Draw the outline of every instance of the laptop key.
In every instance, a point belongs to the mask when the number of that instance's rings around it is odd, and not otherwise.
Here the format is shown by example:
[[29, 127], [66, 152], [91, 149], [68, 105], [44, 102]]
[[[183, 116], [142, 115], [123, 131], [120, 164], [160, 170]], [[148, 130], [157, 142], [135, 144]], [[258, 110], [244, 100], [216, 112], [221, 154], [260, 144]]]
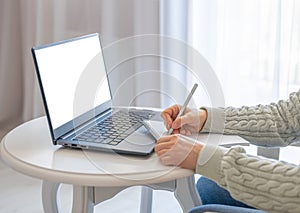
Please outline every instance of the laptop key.
[[116, 145], [120, 143], [119, 142], [113, 141], [108, 144], [112, 145]]
[[103, 139], [102, 138], [98, 138], [93, 141], [97, 142], [102, 143]]
[[142, 125], [142, 120], [149, 117], [148, 113], [144, 114], [132, 112], [127, 113], [121, 112], [117, 112], [112, 118], [108, 118], [100, 123], [97, 124], [76, 137], [74, 138], [77, 140], [87, 141], [90, 142], [108, 144], [112, 145], [116, 145], [121, 142], [131, 134]]
[[114, 139], [108, 138], [106, 139], [101, 142], [103, 144], [108, 144], [109, 143]]

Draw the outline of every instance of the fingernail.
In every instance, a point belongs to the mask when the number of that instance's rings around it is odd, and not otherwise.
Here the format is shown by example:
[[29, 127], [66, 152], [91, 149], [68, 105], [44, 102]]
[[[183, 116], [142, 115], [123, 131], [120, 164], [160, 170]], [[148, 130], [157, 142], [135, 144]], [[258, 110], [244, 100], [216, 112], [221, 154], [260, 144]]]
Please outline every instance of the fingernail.
[[167, 127], [168, 125], [168, 128], [171, 128], [171, 123], [168, 123]]

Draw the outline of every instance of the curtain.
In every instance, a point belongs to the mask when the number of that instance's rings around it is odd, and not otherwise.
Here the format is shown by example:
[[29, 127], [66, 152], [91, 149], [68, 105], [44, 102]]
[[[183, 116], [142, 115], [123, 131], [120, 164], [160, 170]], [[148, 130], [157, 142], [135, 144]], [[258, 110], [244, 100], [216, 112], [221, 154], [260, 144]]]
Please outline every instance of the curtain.
[[[14, 120], [22, 122], [44, 114], [43, 107], [36, 79], [30, 48], [34, 46], [95, 32], [100, 32], [107, 67], [116, 105], [129, 105], [166, 107], [174, 103], [182, 103], [193, 83], [199, 80], [202, 86], [197, 91], [192, 102], [194, 107], [209, 104], [209, 98], [205, 90], [209, 87], [220, 87], [211, 96], [225, 99], [226, 105], [247, 105], [259, 103], [266, 103], [286, 98], [289, 93], [298, 90], [300, 83], [299, 77], [300, 25], [300, 2], [294, 0], [288, 1], [274, 0], [230, 0], [226, 1], [216, 0], [196, 0], [185, 2], [175, 0], [171, 1], [97, 0], [85, 2], [77, 0], [48, 0], [42, 1], [34, 0], [30, 2], [3, 0], [0, 4], [0, 45], [0, 127]], [[189, 60], [196, 62], [207, 60], [206, 66], [201, 65], [195, 73], [191, 68]], [[191, 51], [193, 56], [199, 54], [195, 59], [189, 55]], [[207, 81], [204, 85], [200, 81]]]
[[[0, 16], [1, 16], [0, 20], [1, 34], [0, 47], [1, 45], [0, 52], [0, 101], [1, 105], [0, 110], [0, 123], [3, 127], [3, 122], [9, 119], [14, 116], [15, 117], [20, 116], [21, 107], [22, 99], [22, 79], [20, 69], [21, 69], [21, 54], [20, 49], [21, 41], [19, 38], [21, 23], [20, 22], [13, 24], [8, 20], [17, 20], [20, 18], [19, 7], [18, 3], [15, 1], [8, 3], [8, 1], [1, 1], [0, 4], [1, 11]], [[14, 95], [14, 91], [18, 91], [18, 93]], [[14, 63], [18, 60], [20, 63]], [[12, 11], [16, 11], [13, 14]], [[12, 42], [6, 42], [10, 40]]]
[[[34, 66], [31, 54], [31, 47], [96, 32], [100, 33], [107, 68], [112, 88], [112, 92], [116, 105], [132, 105], [160, 107], [160, 99], [157, 93], [161, 84], [159, 78], [150, 78], [145, 75], [138, 75], [138, 73], [150, 73], [158, 70], [160, 65], [157, 55], [146, 54], [149, 52], [158, 52], [158, 40], [151, 37], [147, 40], [147, 35], [157, 35], [159, 31], [159, 1], [115, 0], [94, 0], [90, 1], [70, 0], [33, 0], [29, 2], [20, 0], [1, 0], [0, 5], [0, 30], [1, 34], [0, 41], [1, 46], [0, 51], [0, 129], [13, 120], [23, 122], [45, 114], [39, 90], [36, 79]], [[143, 55], [137, 55], [147, 45]], [[140, 83], [146, 79], [147, 83]]]
[[295, 0], [286, 1], [278, 0], [229, 0], [225, 1], [219, 0], [213, 0], [209, 1], [201, 0], [193, 0], [190, 9], [190, 44], [210, 63], [219, 79], [224, 94], [226, 105], [240, 106], [241, 105], [251, 105], [259, 103], [263, 104], [287, 98], [289, 93], [294, 91], [298, 91], [300, 87], [300, 38], [300, 2]]
[[[201, 54], [195, 46], [197, 39], [193, 40], [195, 34], [203, 35], [205, 33], [194, 29], [195, 26], [198, 30], [200, 26], [193, 25], [194, 21], [198, 21], [197, 16], [193, 13], [194, 1], [169, 0], [160, 1], [160, 34], [161, 40], [160, 45], [161, 67], [161, 104], [163, 108], [167, 107], [173, 104], [183, 104], [194, 83], [198, 83], [198, 87], [189, 104], [189, 107], [198, 108], [201, 106], [214, 107], [219, 107], [224, 106], [224, 95], [218, 78], [211, 65], [205, 56]], [[204, 11], [197, 11], [197, 14], [202, 12]], [[210, 1], [202, 1], [203, 3]]]
[[187, 81], [190, 76], [187, 67], [187, 57], [188, 47], [187, 43], [188, 29], [188, 1], [172, 0], [160, 1], [160, 44], [161, 52], [160, 50], [161, 62], [161, 90], [162, 92], [161, 101], [164, 108], [177, 103], [183, 103], [189, 91], [189, 87], [192, 87], [192, 83]]

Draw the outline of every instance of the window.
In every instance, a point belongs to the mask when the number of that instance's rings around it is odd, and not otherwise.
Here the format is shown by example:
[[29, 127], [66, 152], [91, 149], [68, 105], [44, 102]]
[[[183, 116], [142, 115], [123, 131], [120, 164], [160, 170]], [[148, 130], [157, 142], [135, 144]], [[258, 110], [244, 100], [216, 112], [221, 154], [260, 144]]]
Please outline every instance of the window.
[[289, 92], [300, 90], [300, 1], [280, 1], [268, 0], [264, 1], [254, 0], [229, 0], [225, 1], [217, 0], [206, 1], [202, 0], [194, 0], [190, 6], [190, 39], [191, 45], [205, 57], [209, 62], [218, 76], [225, 95], [225, 99], [226, 105], [252, 105], [258, 103], [268, 103], [282, 99], [287, 99]]

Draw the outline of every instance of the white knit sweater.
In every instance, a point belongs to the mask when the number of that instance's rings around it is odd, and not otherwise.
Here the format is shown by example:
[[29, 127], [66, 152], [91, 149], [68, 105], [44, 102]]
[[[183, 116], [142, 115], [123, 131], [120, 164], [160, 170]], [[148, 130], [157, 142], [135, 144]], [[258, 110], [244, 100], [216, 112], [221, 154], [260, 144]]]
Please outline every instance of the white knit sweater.
[[[214, 180], [220, 185], [228, 190], [234, 198], [254, 207], [269, 212], [291, 212], [300, 213], [300, 166], [246, 154], [243, 148], [239, 147], [228, 149], [218, 147], [211, 158], [203, 165], [198, 161], [196, 172]], [[253, 144], [272, 147], [279, 146], [286, 146], [294, 142], [300, 141], [300, 92], [290, 94], [289, 100], [271, 104], [266, 106], [260, 105], [253, 107], [207, 109], [208, 111], [208, 118], [202, 131], [238, 135], [244, 138]]]

